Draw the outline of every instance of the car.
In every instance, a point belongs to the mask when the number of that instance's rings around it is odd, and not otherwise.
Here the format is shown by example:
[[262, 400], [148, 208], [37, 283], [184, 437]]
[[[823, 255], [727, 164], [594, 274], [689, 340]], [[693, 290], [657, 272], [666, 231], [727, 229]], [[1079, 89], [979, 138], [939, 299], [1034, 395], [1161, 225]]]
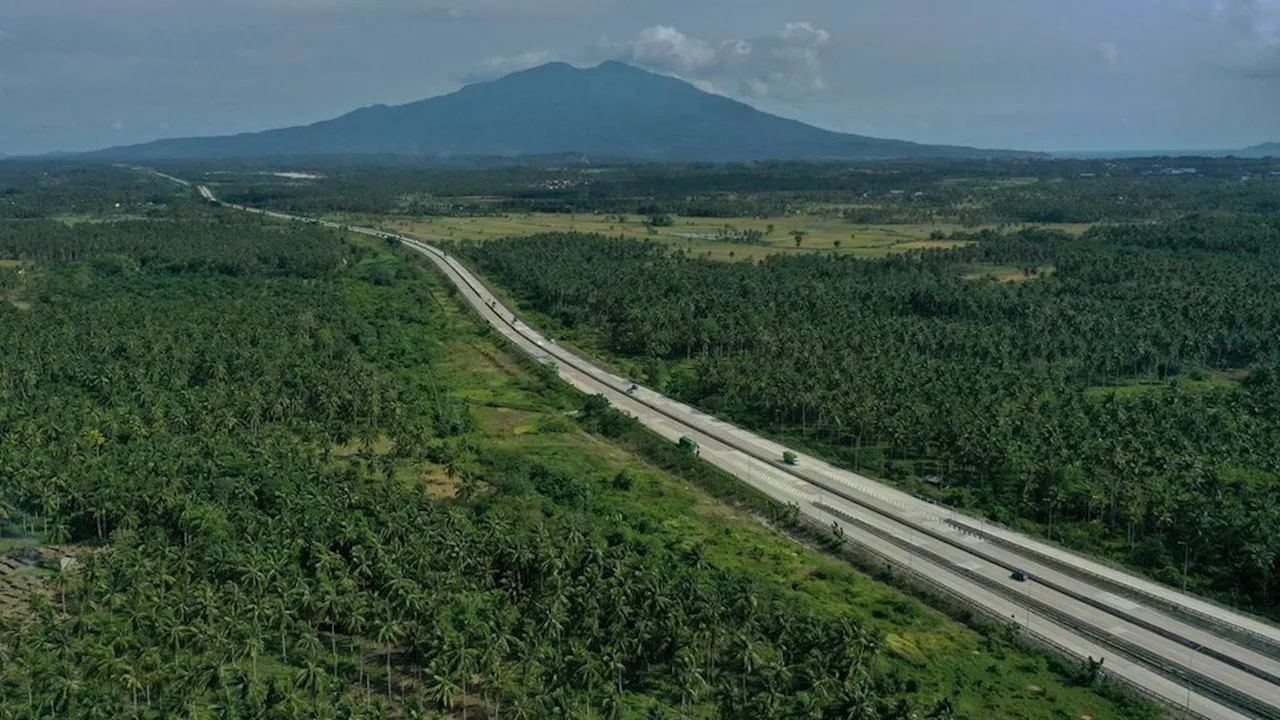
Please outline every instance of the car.
[[1026, 574], [1022, 571], [1016, 570], [1011, 573], [1010, 578], [1015, 581], [1021, 582], [1025, 582], [1027, 578]]

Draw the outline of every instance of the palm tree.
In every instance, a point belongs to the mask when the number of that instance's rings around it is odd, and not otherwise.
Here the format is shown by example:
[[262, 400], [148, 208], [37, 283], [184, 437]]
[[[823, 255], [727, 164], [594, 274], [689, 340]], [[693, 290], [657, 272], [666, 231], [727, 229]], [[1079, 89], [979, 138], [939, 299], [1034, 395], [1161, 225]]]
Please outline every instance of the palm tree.
[[346, 629], [350, 634], [349, 639], [352, 652], [358, 652], [358, 686], [363, 684], [364, 672], [363, 661], [364, 657], [363, 646], [358, 643], [359, 638], [368, 625], [368, 604], [356, 600], [349, 605], [346, 611]]
[[439, 708], [446, 710], [452, 710], [456, 705], [461, 694], [460, 688], [445, 674], [431, 672], [427, 683], [426, 694]]
[[738, 638], [739, 649], [738, 658], [742, 666], [741, 680], [742, 684], [742, 696], [746, 698], [746, 685], [747, 677], [761, 660], [758, 643], [750, 636], [745, 633], [739, 633]]
[[296, 675], [295, 682], [295, 687], [307, 690], [313, 699], [323, 690], [327, 680], [323, 667], [308, 659]]
[[391, 656], [395, 646], [403, 636], [404, 630], [400, 621], [387, 615], [380, 623], [377, 630], [377, 642], [386, 647], [387, 698], [390, 703], [392, 692]]

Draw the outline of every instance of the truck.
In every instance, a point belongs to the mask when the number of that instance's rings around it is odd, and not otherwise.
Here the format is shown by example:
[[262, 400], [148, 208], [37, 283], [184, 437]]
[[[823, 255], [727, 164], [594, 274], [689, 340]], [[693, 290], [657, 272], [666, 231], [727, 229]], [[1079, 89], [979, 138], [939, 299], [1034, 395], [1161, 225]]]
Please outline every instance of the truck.
[[797, 465], [798, 459], [796, 453], [789, 451], [785, 451], [782, 458], [784, 463], [788, 465], [793, 466]]
[[698, 442], [689, 436], [682, 436], [679, 441], [679, 446], [682, 451], [696, 456], [700, 454], [700, 448]]

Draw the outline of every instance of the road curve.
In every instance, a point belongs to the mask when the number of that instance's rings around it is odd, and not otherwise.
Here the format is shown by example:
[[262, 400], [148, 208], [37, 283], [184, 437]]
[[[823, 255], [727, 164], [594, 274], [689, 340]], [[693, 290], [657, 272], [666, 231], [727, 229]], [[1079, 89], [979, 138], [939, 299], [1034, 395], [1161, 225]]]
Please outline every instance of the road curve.
[[[778, 462], [787, 448], [647, 389], [628, 392], [631, 383], [562, 348], [520, 320], [457, 260], [420, 240], [390, 233], [224, 203], [206, 186], [196, 185], [203, 199], [226, 207], [284, 220], [300, 221], [398, 241], [426, 257], [458, 288], [462, 296], [508, 341], [542, 362], [555, 365], [562, 379], [586, 393], [603, 395], [613, 404], [668, 440], [690, 435], [700, 442], [703, 458], [736, 476], [777, 501], [798, 506], [801, 513], [821, 525], [842, 527], [847, 538], [998, 618], [1010, 618], [1026, 634], [1074, 658], [1106, 658], [1105, 671], [1151, 697], [1204, 718], [1280, 717], [1280, 632], [1272, 626], [933, 504], [803, 454], [794, 468]], [[1012, 568], [1027, 573], [1028, 583], [1010, 579]], [[1161, 612], [1170, 605], [1187, 609], [1183, 616]], [[189, 181], [147, 171], [190, 187]]]

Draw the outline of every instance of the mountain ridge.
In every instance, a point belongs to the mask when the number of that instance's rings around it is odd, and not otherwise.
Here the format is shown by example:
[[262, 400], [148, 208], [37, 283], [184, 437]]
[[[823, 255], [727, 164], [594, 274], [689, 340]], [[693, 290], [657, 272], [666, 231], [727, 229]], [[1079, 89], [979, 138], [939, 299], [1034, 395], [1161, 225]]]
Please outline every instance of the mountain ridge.
[[1238, 156], [1248, 158], [1258, 158], [1275, 157], [1280, 158], [1280, 142], [1266, 142], [1260, 144], [1241, 149], [1238, 153]]
[[89, 157], [116, 160], [161, 159], [211, 159], [262, 156], [349, 155], [399, 155], [447, 158], [463, 156], [509, 158], [577, 153], [589, 157], [653, 162], [792, 160], [870, 160], [931, 157], [949, 158], [1044, 157], [1038, 153], [933, 145], [839, 133], [767, 113], [733, 99], [703, 91], [686, 82], [612, 60], [592, 68], [580, 69], [566, 63], [551, 63], [464, 87], [451, 93], [395, 106], [374, 104], [313, 124], [226, 136], [167, 139], [87, 153]]

